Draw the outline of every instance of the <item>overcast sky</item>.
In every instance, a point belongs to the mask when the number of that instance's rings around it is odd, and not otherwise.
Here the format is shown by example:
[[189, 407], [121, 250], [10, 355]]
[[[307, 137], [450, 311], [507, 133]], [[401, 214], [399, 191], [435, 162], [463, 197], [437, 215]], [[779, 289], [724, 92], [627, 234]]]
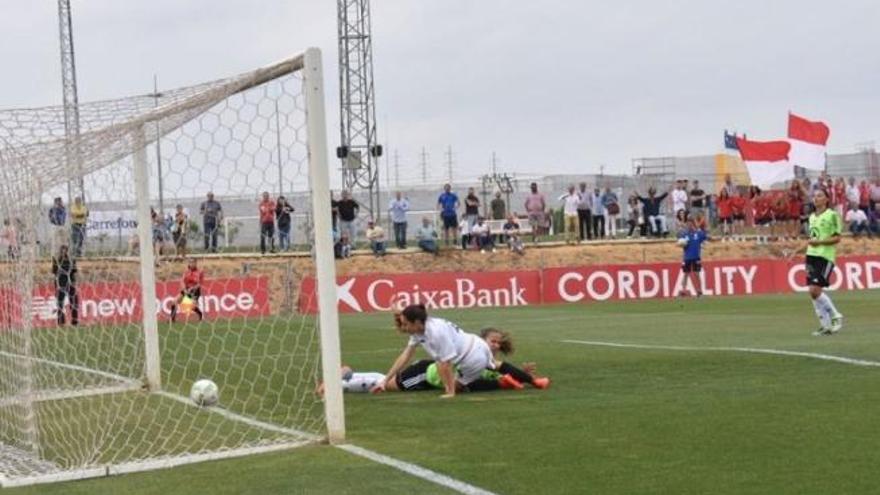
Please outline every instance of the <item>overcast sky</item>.
[[[418, 151], [426, 145], [434, 179], [444, 178], [446, 145], [454, 147], [456, 175], [472, 176], [489, 171], [491, 151], [497, 151], [500, 170], [524, 173], [592, 173], [603, 163], [606, 171], [630, 171], [632, 157], [713, 154], [721, 149], [723, 128], [747, 131], [751, 139], [767, 140], [785, 137], [787, 110], [827, 122], [831, 128], [830, 152], [852, 152], [858, 143], [880, 139], [880, 2], [873, 0], [816, 1], [808, 0], [718, 2], [696, 1], [659, 1], [584, 2], [572, 0], [374, 0], [372, 4], [375, 77], [380, 136], [388, 151], [399, 150], [403, 179], [418, 176]], [[336, 2], [329, 0], [72, 0], [80, 101], [108, 98], [151, 91], [154, 72], [163, 88], [187, 85], [249, 70], [317, 45], [324, 52], [330, 146], [338, 145]], [[61, 103], [56, 1], [5, 1], [0, 16], [0, 56], [4, 70], [0, 84], [0, 109]]]

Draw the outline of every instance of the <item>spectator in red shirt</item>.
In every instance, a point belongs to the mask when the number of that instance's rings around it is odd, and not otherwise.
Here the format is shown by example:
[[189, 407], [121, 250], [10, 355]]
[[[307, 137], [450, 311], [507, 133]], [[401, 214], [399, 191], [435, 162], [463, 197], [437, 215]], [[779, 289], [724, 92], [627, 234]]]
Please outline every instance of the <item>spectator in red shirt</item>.
[[201, 293], [201, 289], [204, 283], [204, 272], [198, 269], [197, 262], [194, 258], [189, 258], [187, 269], [183, 276], [183, 286], [174, 304], [172, 305], [170, 317], [172, 322], [175, 321], [178, 311], [179, 306], [186, 296], [192, 300], [193, 310], [198, 316], [200, 321], [203, 319], [203, 314], [199, 307], [198, 303]]
[[777, 193], [768, 195], [770, 200], [773, 218], [773, 222], [771, 225], [772, 235], [778, 238], [788, 237], [787, 228], [788, 230], [789, 212], [788, 195], [786, 191], [780, 191]]
[[746, 210], [747, 202], [745, 197], [742, 192], [738, 191], [735, 196], [731, 197], [731, 210], [733, 222], [733, 232], [735, 240], [743, 240], [743, 238], [746, 216]]
[[724, 242], [728, 241], [731, 233], [731, 226], [733, 223], [732, 198], [730, 196], [726, 187], [723, 187], [718, 196], [716, 202], [718, 213], [718, 220], [721, 226], [722, 234], [722, 241]]
[[271, 252], [275, 253], [274, 240], [275, 214], [276, 206], [275, 202], [271, 199], [268, 192], [263, 192], [262, 196], [262, 200], [259, 205], [260, 233], [261, 231], [260, 244], [261, 255], [266, 253], [268, 243]]
[[754, 210], [754, 220], [756, 228], [757, 239], [758, 243], [767, 242], [769, 237], [770, 228], [773, 222], [772, 207], [772, 200], [766, 193], [762, 192], [759, 188], [755, 187], [753, 192], [754, 196], [752, 201]]
[[866, 215], [870, 215], [870, 208], [871, 210], [870, 201], [870, 186], [867, 180], [862, 180], [858, 188], [859, 194], [859, 208], [865, 211]]

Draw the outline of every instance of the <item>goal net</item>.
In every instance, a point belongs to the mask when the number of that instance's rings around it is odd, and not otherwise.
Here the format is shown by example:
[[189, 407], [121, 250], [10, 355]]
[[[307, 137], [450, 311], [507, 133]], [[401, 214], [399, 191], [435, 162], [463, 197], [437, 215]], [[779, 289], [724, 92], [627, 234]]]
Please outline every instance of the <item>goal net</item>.
[[[70, 107], [0, 110], [0, 400], [0, 484], [6, 486], [107, 475], [287, 448], [327, 439], [338, 442], [344, 433], [338, 377], [339, 356], [320, 51], [311, 48], [302, 55], [241, 75], [167, 91]], [[296, 313], [299, 281], [306, 274], [319, 278], [322, 307], [318, 318]], [[194, 381], [209, 378], [219, 387], [219, 403], [199, 406], [189, 396]], [[265, 255], [258, 242], [235, 240], [237, 230], [255, 229], [263, 235]], [[230, 226], [223, 217], [255, 215], [254, 225]], [[325, 371], [329, 369], [325, 401], [314, 392]]]

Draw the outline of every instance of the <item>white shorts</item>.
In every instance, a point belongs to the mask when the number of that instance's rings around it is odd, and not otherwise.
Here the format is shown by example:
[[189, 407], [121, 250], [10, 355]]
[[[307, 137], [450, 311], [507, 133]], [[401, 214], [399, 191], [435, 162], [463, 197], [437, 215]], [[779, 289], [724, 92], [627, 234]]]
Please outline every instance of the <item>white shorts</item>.
[[459, 375], [456, 380], [463, 385], [467, 385], [480, 378], [484, 370], [489, 369], [494, 369], [494, 362], [491, 351], [487, 343], [481, 338], [473, 336], [473, 342], [471, 347], [465, 354], [461, 360], [456, 363]]

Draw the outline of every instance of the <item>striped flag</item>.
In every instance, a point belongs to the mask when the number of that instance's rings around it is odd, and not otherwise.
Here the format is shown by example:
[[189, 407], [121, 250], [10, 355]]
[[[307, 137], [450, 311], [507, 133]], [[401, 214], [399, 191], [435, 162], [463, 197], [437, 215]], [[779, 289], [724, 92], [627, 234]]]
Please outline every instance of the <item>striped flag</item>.
[[789, 160], [792, 164], [813, 170], [824, 170], [826, 161], [826, 146], [830, 133], [828, 126], [824, 122], [810, 121], [789, 112], [788, 131], [788, 136], [791, 147], [789, 155]]
[[737, 138], [737, 144], [740, 154], [749, 174], [752, 184], [767, 189], [774, 184], [794, 179], [794, 169], [788, 159], [791, 146], [788, 141], [774, 141], [766, 142], [750, 141], [743, 138]]

